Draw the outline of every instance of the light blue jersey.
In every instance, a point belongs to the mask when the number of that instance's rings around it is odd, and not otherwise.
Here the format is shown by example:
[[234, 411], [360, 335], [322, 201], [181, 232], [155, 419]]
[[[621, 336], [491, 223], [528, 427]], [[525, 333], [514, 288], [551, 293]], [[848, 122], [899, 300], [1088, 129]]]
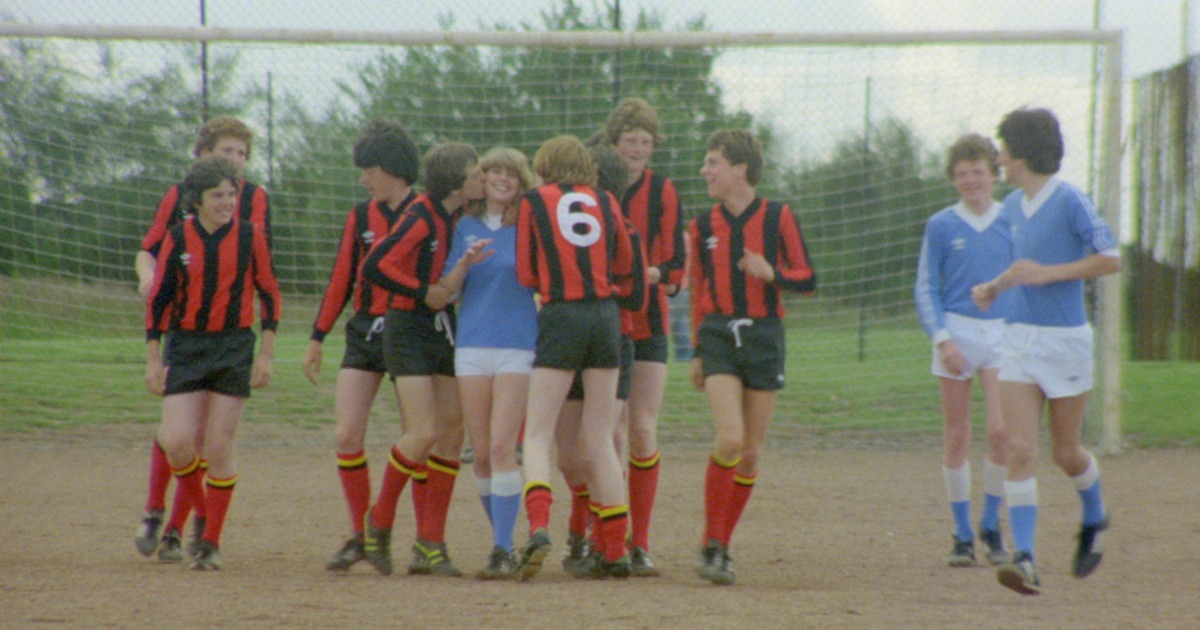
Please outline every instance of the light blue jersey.
[[494, 239], [487, 249], [495, 250], [495, 254], [477, 264], [468, 271], [458, 303], [456, 346], [529, 350], [535, 350], [537, 335], [537, 312], [532, 290], [520, 285], [515, 272], [516, 244], [516, 226], [507, 226], [493, 230], [477, 217], [465, 214], [456, 224], [451, 249], [447, 261], [448, 268], [462, 258], [469, 246], [478, 239]]
[[[1004, 201], [1002, 216], [1011, 229], [1014, 260], [1029, 259], [1043, 265], [1055, 265], [1079, 261], [1094, 253], [1118, 256], [1118, 245], [1112, 230], [1098, 214], [1090, 200], [1075, 186], [1052, 177], [1032, 200], [1026, 200], [1022, 189], [1015, 190]], [[1087, 324], [1085, 309], [1083, 280], [1072, 280], [1037, 286], [1021, 286], [1012, 291], [1018, 297], [1008, 322], [1050, 327], [1075, 327]]]
[[1007, 223], [1003, 218], [1000, 203], [995, 203], [982, 215], [975, 215], [960, 203], [942, 210], [930, 217], [927, 222], [919, 259], [914, 295], [919, 320], [926, 333], [937, 343], [949, 338], [946, 322], [946, 312], [978, 319], [1000, 319], [1010, 316], [1016, 298], [1006, 292], [985, 312], [978, 310], [971, 298], [971, 287], [991, 280], [1004, 272], [1012, 262], [1012, 244]]

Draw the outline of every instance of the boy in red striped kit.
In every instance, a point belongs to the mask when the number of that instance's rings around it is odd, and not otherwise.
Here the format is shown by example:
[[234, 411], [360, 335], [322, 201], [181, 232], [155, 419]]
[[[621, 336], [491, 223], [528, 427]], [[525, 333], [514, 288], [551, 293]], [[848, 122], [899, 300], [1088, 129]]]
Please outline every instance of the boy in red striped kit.
[[338, 475], [343, 487], [351, 524], [351, 536], [325, 564], [326, 570], [345, 571], [365, 557], [363, 538], [363, 519], [371, 498], [369, 467], [364, 445], [370, 410], [386, 372], [383, 350], [383, 327], [389, 296], [385, 289], [368, 283], [360, 276], [362, 263], [374, 243], [388, 234], [406, 208], [417, 196], [412, 187], [417, 178], [420, 160], [417, 147], [405, 129], [397, 122], [377, 120], [371, 122], [360, 135], [353, 149], [353, 161], [361, 171], [359, 182], [367, 189], [370, 199], [356, 205], [348, 214], [327, 289], [317, 315], [303, 364], [305, 374], [315, 386], [321, 369], [323, 341], [334, 325], [347, 303], [353, 299], [354, 314], [346, 323], [345, 350], [337, 378], [335, 407]]
[[[147, 302], [147, 355], [146, 386], [153, 394], [164, 396], [162, 421], [157, 437], [180, 487], [193, 505], [204, 505], [208, 520], [190, 568], [198, 570], [221, 569], [220, 538], [237, 477], [233, 455], [234, 435], [251, 388], [264, 387], [271, 379], [275, 331], [280, 315], [280, 293], [264, 231], [258, 225], [237, 219], [237, 167], [221, 156], [209, 156], [196, 161], [181, 188], [181, 202], [195, 213], [172, 228], [164, 239]], [[200, 427], [206, 427], [204, 443], [209, 465], [206, 492], [202, 484], [195, 438]], [[179, 548], [179, 533], [188, 512], [173, 513], [162, 544]], [[257, 358], [253, 357], [254, 295], [257, 291], [261, 307], [262, 341]], [[169, 332], [168, 340], [160, 358], [160, 338]]]
[[785, 344], [781, 289], [807, 294], [815, 290], [816, 280], [798, 223], [787, 205], [762, 199], [754, 191], [762, 172], [763, 156], [761, 145], [747, 130], [721, 130], [710, 136], [701, 173], [710, 196], [718, 202], [711, 211], [694, 219], [689, 226], [694, 348], [691, 378], [695, 388], [706, 392], [717, 434], [705, 478], [705, 528], [699, 575], [717, 585], [732, 585], [735, 579], [729, 552], [730, 539], [757, 479], [759, 455], [774, 408], [777, 391], [784, 386]]

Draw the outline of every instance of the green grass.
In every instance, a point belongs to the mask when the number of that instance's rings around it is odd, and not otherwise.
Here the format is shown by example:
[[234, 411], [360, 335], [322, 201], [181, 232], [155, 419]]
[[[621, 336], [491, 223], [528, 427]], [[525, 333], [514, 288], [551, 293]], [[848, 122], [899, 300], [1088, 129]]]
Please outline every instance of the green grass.
[[[8, 283], [0, 288], [23, 290], [0, 293], [0, 397], [0, 433], [131, 423], [157, 424], [162, 401], [146, 392], [143, 383], [145, 348], [129, 287], [70, 286], [72, 296], [92, 306], [65, 312], [37, 305], [37, 292], [57, 295], [50, 286], [35, 290], [35, 283]], [[789, 320], [787, 386], [780, 393], [774, 423], [793, 423], [817, 433], [857, 432], [881, 436], [938, 435], [941, 427], [936, 381], [928, 374], [929, 344], [910, 317], [870, 323], [862, 336], [854, 314], [826, 307], [824, 313], [799, 305]], [[254, 391], [245, 413], [246, 422], [277, 423], [323, 431], [332, 426], [335, 375], [343, 346], [340, 325], [328, 339], [322, 383], [313, 387], [299, 369], [316, 303], [289, 297], [277, 344], [274, 379], [268, 388]], [[1200, 445], [1200, 364], [1176, 362], [1129, 362], [1124, 365], [1123, 426], [1126, 442], [1134, 446]], [[689, 386], [689, 364], [671, 362], [661, 422], [708, 426], [709, 414], [706, 398]], [[396, 423], [395, 402], [386, 391], [373, 411], [372, 422]]]

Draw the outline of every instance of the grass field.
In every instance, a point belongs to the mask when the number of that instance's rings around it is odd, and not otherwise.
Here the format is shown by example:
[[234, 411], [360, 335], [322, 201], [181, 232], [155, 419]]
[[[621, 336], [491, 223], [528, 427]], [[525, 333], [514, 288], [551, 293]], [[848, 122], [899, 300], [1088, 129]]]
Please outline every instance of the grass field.
[[[789, 338], [789, 384], [780, 397], [776, 423], [797, 423], [823, 435], [836, 436], [839, 432], [876, 433], [885, 438], [889, 435], [936, 434], [939, 430], [936, 386], [927, 372], [927, 345], [920, 333], [879, 330], [872, 332], [870, 359], [861, 363], [855, 356], [856, 335], [822, 330], [821, 340], [811, 340], [793, 329]], [[0, 340], [0, 431], [17, 432], [130, 422], [155, 424], [159, 416], [159, 400], [147, 394], [142, 384], [145, 355], [144, 343], [135, 335], [108, 338]], [[1200, 364], [1174, 362], [1158, 363], [1127, 362], [1124, 367], [1123, 430], [1128, 446], [1192, 446], [1200, 444]], [[255, 392], [246, 412], [246, 420], [320, 429], [332, 426], [333, 384], [342, 344], [339, 334], [330, 335], [321, 385], [313, 387], [298, 369], [307, 341], [304, 324], [292, 321], [278, 339], [274, 381], [267, 389]], [[672, 362], [662, 416], [663, 423], [708, 423], [706, 399], [687, 384], [688, 365]], [[396, 407], [386, 395], [373, 413], [390, 418]], [[830, 358], [820, 361], [805, 360], [816, 352]], [[870, 363], [901, 368], [871, 369]]]

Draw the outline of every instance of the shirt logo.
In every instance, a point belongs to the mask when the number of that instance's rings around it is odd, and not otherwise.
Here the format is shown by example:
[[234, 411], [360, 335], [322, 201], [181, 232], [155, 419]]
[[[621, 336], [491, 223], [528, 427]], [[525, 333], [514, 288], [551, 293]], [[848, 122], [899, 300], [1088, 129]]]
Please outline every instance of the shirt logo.
[[475, 235], [467, 235], [464, 240], [467, 246], [469, 247], [477, 241], [479, 237]]
[[368, 245], [372, 244], [374, 242], [375, 234], [372, 230], [367, 230], [360, 235], [364, 243]]
[[438, 250], [439, 241], [437, 239], [433, 239], [430, 243], [430, 252], [437, 252]]
[[965, 238], [960, 237], [953, 239], [951, 244], [953, 249], [956, 251], [961, 251], [965, 249], [966, 243]]
[[716, 249], [719, 243], [719, 239], [715, 236], [711, 236], [706, 239], [705, 243], [707, 249], [712, 250]]
[[189, 265], [191, 257], [190, 254], [186, 252], [180, 255], [180, 262], [182, 266], [186, 267]]

